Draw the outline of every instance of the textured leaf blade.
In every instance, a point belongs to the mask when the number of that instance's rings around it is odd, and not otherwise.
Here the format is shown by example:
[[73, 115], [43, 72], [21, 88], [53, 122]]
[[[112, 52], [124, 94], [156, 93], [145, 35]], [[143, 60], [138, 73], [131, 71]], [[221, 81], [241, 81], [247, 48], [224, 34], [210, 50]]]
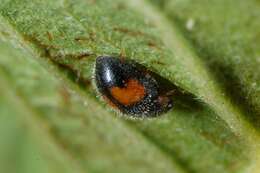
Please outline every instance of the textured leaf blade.
[[[124, 126], [125, 132], [133, 135], [133, 141], [143, 140], [158, 147], [151, 155], [157, 156], [161, 154], [166, 161], [165, 169], [171, 172], [174, 168], [179, 167], [185, 172], [206, 172], [210, 170], [214, 172], [233, 172], [237, 170], [241, 170], [251, 155], [246, 156], [247, 145], [257, 145], [250, 139], [256, 136], [245, 120], [241, 120], [242, 114], [227, 98], [222, 96], [221, 90], [189, 44], [175, 28], [171, 29], [171, 22], [167, 21], [159, 12], [146, 3], [142, 4], [143, 1], [132, 1], [128, 3], [121, 1], [94, 1], [48, 1], [44, 2], [38, 1], [6, 1], [2, 7], [1, 13], [4, 17], [3, 21], [9, 21], [19, 38], [14, 38], [14, 45], [22, 44], [34, 57], [40, 56], [45, 59], [37, 59], [47, 70], [51, 70], [50, 59], [59, 69], [52, 74], [66, 79], [64, 85], [73, 91], [89, 104], [97, 109], [92, 111], [85, 110], [78, 102], [73, 103], [73, 107], [79, 107], [81, 113], [75, 121], [79, 123], [72, 127], [80, 128], [81, 120], [95, 121], [89, 128], [81, 130], [83, 134], [89, 131], [90, 139], [97, 142], [80, 140], [78, 144], [72, 144], [80, 134], [71, 131], [71, 136], [75, 136], [75, 140], [69, 141], [62, 135], [64, 129], [67, 125], [62, 116], [54, 112], [52, 116], [48, 115], [47, 107], [41, 109], [31, 102], [31, 107], [40, 111], [54, 130], [50, 133], [56, 137], [58, 145], [62, 143], [69, 146], [69, 150], [77, 160], [82, 167], [95, 171], [101, 171], [114, 172], [124, 170], [132, 171], [129, 164], [134, 158], [143, 159], [139, 151], [143, 149], [148, 151], [153, 150], [144, 143], [137, 145], [133, 148], [138, 154], [133, 158], [129, 154], [130, 148], [125, 147], [121, 149], [127, 153], [123, 156], [122, 163], [120, 168], [111, 167], [110, 163], [118, 163], [119, 160], [114, 161], [112, 156], [116, 157], [119, 152], [115, 148], [124, 144], [124, 133], [118, 133], [117, 126]], [[170, 112], [163, 118], [150, 121], [130, 122], [132, 128], [126, 123], [121, 120], [114, 120], [113, 116], [108, 115], [113, 113], [97, 107], [96, 99], [92, 96], [96, 95], [94, 88], [89, 85], [92, 74], [93, 64], [96, 56], [105, 54], [123, 56], [134, 59], [157, 72], [195, 95], [210, 106], [201, 105], [195, 101], [189, 104], [184, 102], [177, 103], [174, 111]], [[110, 155], [105, 151], [96, 152], [95, 146], [105, 146], [107, 141], [103, 144], [98, 142], [96, 133], [91, 134], [96, 128], [103, 127], [100, 134], [107, 135], [107, 129], [111, 130], [111, 136], [115, 135], [114, 142], [109, 146], [114, 152]], [[88, 159], [83, 157], [84, 153], [90, 157], [109, 157], [106, 165], [99, 160], [83, 165]], [[31, 91], [25, 87], [19, 87], [26, 100], [43, 97], [32, 95]], [[55, 90], [49, 93], [51, 99], [47, 99], [57, 108], [56, 104], [51, 101], [59, 92]], [[154, 162], [156, 169], [151, 168], [146, 171], [162, 169], [160, 162], [156, 162], [152, 159], [149, 165]], [[98, 121], [92, 120], [94, 111], [99, 115]], [[13, 29], [4, 22], [3, 31]], [[9, 39], [16, 33], [12, 32], [2, 37]], [[131, 133], [134, 128], [144, 135]], [[56, 78], [42, 83], [55, 83]], [[10, 62], [3, 65], [11, 67], [15, 63]], [[62, 106], [62, 112], [71, 112]], [[169, 40], [165, 38], [161, 41], [161, 36], [173, 38]], [[145, 6], [144, 14], [139, 5]], [[18, 78], [17, 74], [7, 78]], [[136, 167], [141, 170], [147, 166]], [[50, 91], [42, 91], [44, 95]], [[242, 136], [242, 142], [237, 134]], [[93, 149], [93, 154], [87, 153]], [[72, 115], [79, 113], [72, 111]], [[84, 152], [79, 152], [80, 147]], [[67, 82], [67, 78], [73, 80]], [[13, 84], [18, 83], [14, 79]], [[137, 146], [143, 145], [141, 149]]]

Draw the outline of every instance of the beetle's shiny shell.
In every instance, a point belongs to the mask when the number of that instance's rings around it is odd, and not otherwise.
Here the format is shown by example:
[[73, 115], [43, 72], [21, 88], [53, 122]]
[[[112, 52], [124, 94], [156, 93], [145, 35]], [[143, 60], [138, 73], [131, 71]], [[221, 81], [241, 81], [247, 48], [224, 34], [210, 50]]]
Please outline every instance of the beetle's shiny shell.
[[111, 57], [105, 56], [101, 56], [96, 59], [95, 74], [95, 80], [96, 86], [98, 90], [101, 94], [104, 99], [114, 108], [125, 114], [136, 117], [150, 116], [151, 117], [159, 115], [159, 114], [168, 110], [172, 107], [172, 99], [165, 95], [160, 92], [160, 83], [153, 76], [149, 71], [145, 69], [140, 65], [132, 61]]

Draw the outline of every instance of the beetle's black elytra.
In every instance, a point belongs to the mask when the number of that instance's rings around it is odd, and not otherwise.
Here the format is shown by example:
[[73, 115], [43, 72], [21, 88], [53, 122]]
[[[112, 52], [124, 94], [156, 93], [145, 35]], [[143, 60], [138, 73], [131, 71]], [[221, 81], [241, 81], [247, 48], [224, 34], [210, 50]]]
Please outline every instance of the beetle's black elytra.
[[164, 85], [158, 80], [158, 76], [156, 77], [149, 71], [139, 64], [133, 61], [106, 56], [101, 56], [96, 59], [95, 76], [95, 80], [97, 89], [101, 94], [104, 99], [114, 108], [125, 114], [129, 114], [133, 117], [141, 117], [145, 116], [150, 117], [156, 116], [163, 112], [165, 112], [173, 107], [172, 100], [166, 93], [160, 85]]

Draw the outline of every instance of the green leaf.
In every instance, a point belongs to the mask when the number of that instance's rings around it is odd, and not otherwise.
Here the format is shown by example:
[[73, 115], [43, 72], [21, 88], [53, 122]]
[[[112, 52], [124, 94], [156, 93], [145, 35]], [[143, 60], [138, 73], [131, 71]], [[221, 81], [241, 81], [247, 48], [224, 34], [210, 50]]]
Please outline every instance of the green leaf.
[[[47, 156], [45, 164], [50, 166], [50, 170], [61, 172], [167, 172], [208, 173], [258, 172], [260, 163], [259, 136], [259, 81], [260, 73], [258, 69], [259, 63], [259, 35], [257, 31], [259, 24], [259, 3], [253, 0], [246, 1], [222, 0], [205, 1], [201, 0], [195, 3], [188, 0], [183, 1], [171, 0], [156, 1], [134, 0], [130, 1], [116, 0], [60, 0], [56, 1], [50, 0], [0, 0], [0, 19], [0, 116], [6, 115], [3, 110], [10, 110], [10, 114], [18, 118], [29, 127], [30, 137], [43, 153], [47, 153], [53, 162]], [[158, 118], [153, 119], [131, 120], [116, 114], [98, 98], [92, 79], [95, 58], [100, 55], [108, 55], [123, 56], [137, 61], [170, 81], [186, 92], [194, 96], [187, 99], [176, 98], [173, 110]]]

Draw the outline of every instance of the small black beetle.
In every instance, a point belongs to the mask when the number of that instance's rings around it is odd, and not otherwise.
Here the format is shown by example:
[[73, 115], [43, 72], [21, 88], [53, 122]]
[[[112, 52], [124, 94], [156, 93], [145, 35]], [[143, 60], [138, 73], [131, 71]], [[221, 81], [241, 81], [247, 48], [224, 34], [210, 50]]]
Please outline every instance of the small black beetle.
[[97, 89], [101, 94], [105, 101], [106, 101], [114, 108], [118, 110], [124, 114], [127, 114], [133, 117], [151, 117], [158, 116], [160, 113], [165, 112], [170, 109], [173, 105], [170, 96], [172, 92], [166, 89], [160, 81], [159, 77], [141, 65], [133, 61], [114, 57], [106, 56], [101, 56], [96, 58], [95, 75], [95, 81]]

